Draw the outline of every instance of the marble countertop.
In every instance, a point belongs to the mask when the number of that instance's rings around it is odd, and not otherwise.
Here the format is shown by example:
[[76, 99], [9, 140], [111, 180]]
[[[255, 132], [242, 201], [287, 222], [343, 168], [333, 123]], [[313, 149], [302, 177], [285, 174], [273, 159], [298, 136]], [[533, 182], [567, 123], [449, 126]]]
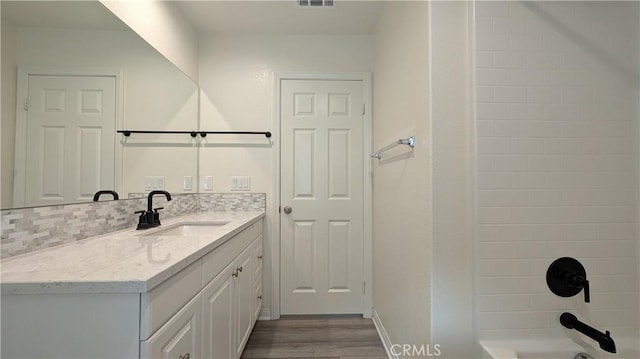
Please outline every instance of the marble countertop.
[[[18, 294], [89, 293], [143, 293], [149, 291], [240, 232], [264, 216], [264, 212], [203, 212], [162, 220], [162, 226], [142, 231], [133, 229], [123, 230], [35, 252], [4, 259], [1, 264], [1, 291], [3, 295]], [[207, 222], [209, 221], [221, 221], [230, 223], [215, 228], [207, 236], [157, 236], [153, 234], [161, 229], [182, 222]]]

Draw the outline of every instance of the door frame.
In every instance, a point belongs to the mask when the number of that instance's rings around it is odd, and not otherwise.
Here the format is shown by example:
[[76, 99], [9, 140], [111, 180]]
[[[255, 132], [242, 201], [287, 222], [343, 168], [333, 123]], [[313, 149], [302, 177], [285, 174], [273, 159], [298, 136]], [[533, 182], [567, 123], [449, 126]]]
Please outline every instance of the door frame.
[[[27, 128], [27, 111], [24, 110], [25, 100], [28, 96], [28, 84], [29, 76], [76, 76], [99, 77], [114, 77], [116, 82], [115, 91], [116, 106], [115, 111], [115, 128], [121, 128], [123, 123], [124, 103], [123, 79], [125, 74], [122, 69], [114, 68], [84, 68], [30, 67], [19, 66], [17, 75], [15, 143], [13, 207], [25, 207], [26, 181]], [[114, 147], [115, 151], [114, 158], [114, 182], [116, 191], [122, 188], [122, 176], [123, 172], [122, 149], [117, 138], [114, 133]]]
[[363, 99], [365, 107], [363, 130], [363, 180], [364, 184], [363, 193], [363, 278], [365, 285], [362, 303], [362, 312], [364, 318], [371, 318], [373, 305], [372, 220], [372, 165], [369, 156], [372, 150], [372, 74], [368, 72], [321, 73], [306, 73], [274, 72], [274, 87], [272, 124], [275, 149], [272, 153], [272, 160], [275, 170], [273, 176], [273, 187], [274, 199], [271, 203], [271, 211], [274, 215], [270, 217], [271, 257], [271, 303], [270, 320], [280, 319], [280, 309], [281, 239], [280, 223], [282, 214], [278, 212], [281, 201], [280, 187], [281, 183], [281, 140], [281, 82], [287, 80], [363, 81]]

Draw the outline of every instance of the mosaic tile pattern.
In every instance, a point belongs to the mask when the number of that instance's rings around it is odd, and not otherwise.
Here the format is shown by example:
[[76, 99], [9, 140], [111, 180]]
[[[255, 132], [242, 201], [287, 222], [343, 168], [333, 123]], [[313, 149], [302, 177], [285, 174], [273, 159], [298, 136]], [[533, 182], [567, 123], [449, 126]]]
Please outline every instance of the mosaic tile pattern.
[[246, 211], [265, 210], [266, 206], [266, 195], [263, 193], [214, 193], [210, 194], [200, 194], [198, 198], [200, 203], [199, 206], [201, 210], [226, 211]]
[[134, 198], [146, 198], [148, 194], [149, 193], [128, 193], [127, 198], [131, 199]]
[[[17, 209], [1, 210], [0, 258], [5, 258], [67, 243], [135, 226], [138, 222], [138, 217], [133, 213], [147, 208], [147, 198], [121, 200]], [[267, 196], [263, 193], [213, 193], [211, 194], [189, 194], [172, 196], [172, 202], [161, 196], [154, 197], [154, 208], [163, 207], [161, 218], [168, 218], [203, 211], [236, 211], [265, 210]]]

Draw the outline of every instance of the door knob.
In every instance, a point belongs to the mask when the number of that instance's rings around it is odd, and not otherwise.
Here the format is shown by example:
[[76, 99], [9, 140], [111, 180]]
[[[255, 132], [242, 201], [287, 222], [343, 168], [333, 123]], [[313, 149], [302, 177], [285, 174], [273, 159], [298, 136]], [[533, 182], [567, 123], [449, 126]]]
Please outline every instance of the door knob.
[[285, 206], [284, 209], [283, 208], [285, 214], [290, 214], [292, 212], [292, 208], [289, 206]]

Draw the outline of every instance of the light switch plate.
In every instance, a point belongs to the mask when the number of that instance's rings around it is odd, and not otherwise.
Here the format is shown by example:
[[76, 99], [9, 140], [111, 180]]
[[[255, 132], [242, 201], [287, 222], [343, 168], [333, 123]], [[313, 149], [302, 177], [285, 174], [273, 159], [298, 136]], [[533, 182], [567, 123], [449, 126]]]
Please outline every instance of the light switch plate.
[[231, 191], [250, 191], [251, 185], [250, 186], [251, 181], [251, 177], [249, 176], [234, 176], [232, 177], [231, 178]]
[[145, 179], [145, 190], [149, 191], [154, 190], [164, 190], [165, 188], [165, 177], [163, 176], [146, 176]]
[[213, 189], [213, 177], [211, 176], [205, 176], [204, 178], [203, 185], [203, 189], [206, 191], [212, 191]]

